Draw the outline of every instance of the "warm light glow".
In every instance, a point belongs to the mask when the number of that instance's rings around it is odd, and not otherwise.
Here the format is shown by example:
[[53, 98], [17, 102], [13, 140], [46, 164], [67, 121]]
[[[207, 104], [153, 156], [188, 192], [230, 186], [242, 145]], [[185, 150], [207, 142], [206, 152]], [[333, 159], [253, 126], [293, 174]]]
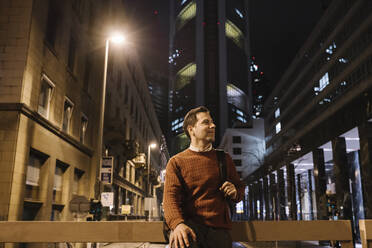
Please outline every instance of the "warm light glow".
[[177, 28], [178, 30], [182, 28], [187, 22], [196, 16], [196, 3], [192, 1], [181, 10], [177, 18]]
[[245, 47], [244, 46], [244, 35], [242, 31], [232, 22], [229, 20], [227, 20], [225, 25], [226, 35], [228, 38], [232, 39], [232, 40], [235, 44], [241, 48]]
[[111, 41], [118, 44], [121, 43], [125, 42], [126, 38], [125, 40], [125, 36], [123, 36], [123, 35], [119, 33], [116, 33], [112, 35], [109, 39]]
[[156, 146], [156, 143], [152, 143], [148, 146], [151, 148], [156, 148], [157, 144]]

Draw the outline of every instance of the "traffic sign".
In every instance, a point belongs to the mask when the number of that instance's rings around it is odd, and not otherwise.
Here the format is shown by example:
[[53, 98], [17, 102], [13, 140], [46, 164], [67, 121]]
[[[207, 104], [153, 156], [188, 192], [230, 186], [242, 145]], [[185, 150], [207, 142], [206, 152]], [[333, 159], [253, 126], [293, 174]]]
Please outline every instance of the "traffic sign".
[[89, 212], [90, 208], [90, 201], [84, 196], [75, 196], [69, 203], [69, 208], [71, 212], [84, 213]]
[[100, 174], [100, 181], [104, 184], [112, 184], [113, 176], [113, 164], [114, 158], [111, 156], [107, 156], [109, 157], [102, 157], [101, 163]]

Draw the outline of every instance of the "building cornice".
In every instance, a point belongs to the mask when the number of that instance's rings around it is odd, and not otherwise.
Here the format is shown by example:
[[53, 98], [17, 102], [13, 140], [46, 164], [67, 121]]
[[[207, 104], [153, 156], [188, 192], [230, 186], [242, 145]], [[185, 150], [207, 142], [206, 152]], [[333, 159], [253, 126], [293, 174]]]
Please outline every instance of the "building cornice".
[[30, 119], [34, 121], [46, 129], [65, 141], [73, 146], [82, 152], [92, 158], [94, 151], [93, 149], [82, 144], [78, 141], [73, 138], [69, 135], [60, 130], [60, 128], [56, 126], [41, 115], [35, 111], [30, 108], [30, 107], [23, 103], [0, 103], [0, 111], [9, 111], [18, 112], [24, 115]]

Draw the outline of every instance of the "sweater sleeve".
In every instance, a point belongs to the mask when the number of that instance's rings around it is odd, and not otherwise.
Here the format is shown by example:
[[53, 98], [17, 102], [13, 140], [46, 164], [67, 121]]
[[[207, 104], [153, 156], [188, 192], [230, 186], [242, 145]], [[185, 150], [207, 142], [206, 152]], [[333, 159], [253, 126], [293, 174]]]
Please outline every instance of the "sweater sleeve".
[[245, 184], [241, 181], [231, 157], [229, 154], [226, 154], [226, 159], [228, 167], [228, 178], [231, 183], [233, 183], [237, 190], [237, 198], [232, 200], [237, 203], [244, 199], [245, 188]]
[[173, 231], [179, 223], [185, 222], [184, 221], [182, 207], [181, 208], [182, 200], [182, 186], [177, 175], [175, 171], [177, 168], [175, 159], [171, 158], [168, 163], [166, 169], [165, 181], [164, 186], [163, 205], [165, 218], [168, 225]]

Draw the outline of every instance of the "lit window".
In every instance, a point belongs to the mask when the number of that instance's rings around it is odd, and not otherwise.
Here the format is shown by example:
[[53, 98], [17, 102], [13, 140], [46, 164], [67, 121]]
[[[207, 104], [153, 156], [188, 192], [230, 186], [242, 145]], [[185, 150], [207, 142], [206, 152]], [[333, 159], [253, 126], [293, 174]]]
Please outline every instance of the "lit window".
[[184, 67], [177, 73], [175, 85], [175, 90], [179, 90], [181, 89], [191, 82], [191, 80], [195, 77], [196, 73], [196, 64], [194, 63], [190, 63]]
[[243, 15], [239, 10], [240, 9], [235, 8], [235, 11], [240, 18], [241, 18], [245, 17]]
[[275, 127], [276, 127], [276, 134], [280, 132], [281, 130], [281, 124], [282, 123], [278, 122]]
[[275, 118], [278, 118], [280, 115], [280, 109], [278, 109], [280, 108], [276, 109], [275, 114]]
[[176, 131], [183, 127], [183, 118], [178, 118], [180, 119], [177, 119], [173, 121], [172, 120], [172, 125], [171, 129], [172, 131]]
[[336, 49], [336, 44], [334, 41], [325, 51], [327, 52], [325, 53], [332, 55], [333, 54], [335, 49]]
[[239, 214], [243, 214], [244, 212], [243, 201], [240, 201], [240, 202], [236, 204], [236, 213]]
[[69, 98], [65, 97], [64, 110], [63, 115], [63, 119], [62, 130], [65, 132], [69, 132], [70, 125], [72, 114], [74, 104], [72, 102]]
[[83, 113], [81, 119], [81, 124], [80, 141], [81, 143], [85, 143], [86, 130], [87, 130], [88, 123], [88, 119]]
[[329, 77], [328, 72], [326, 72], [319, 81], [319, 91], [322, 91], [329, 83]]
[[177, 18], [177, 28], [178, 30], [182, 28], [186, 23], [196, 16], [196, 4], [195, 2], [191, 2], [183, 8], [179, 14]]
[[341, 63], [345, 63], [344, 64], [348, 63], [348, 60], [344, 58], [340, 58], [338, 61]]
[[45, 75], [43, 75], [42, 78], [41, 82], [41, 86], [39, 98], [38, 109], [38, 113], [42, 115], [46, 118], [50, 117], [49, 116], [50, 105], [52, 96], [53, 90], [55, 86], [53, 82]]
[[229, 20], [227, 20], [225, 26], [226, 32], [226, 36], [231, 39], [232, 39], [235, 44], [241, 48], [243, 48], [244, 44], [243, 42], [244, 38], [242, 31], [233, 23]]

